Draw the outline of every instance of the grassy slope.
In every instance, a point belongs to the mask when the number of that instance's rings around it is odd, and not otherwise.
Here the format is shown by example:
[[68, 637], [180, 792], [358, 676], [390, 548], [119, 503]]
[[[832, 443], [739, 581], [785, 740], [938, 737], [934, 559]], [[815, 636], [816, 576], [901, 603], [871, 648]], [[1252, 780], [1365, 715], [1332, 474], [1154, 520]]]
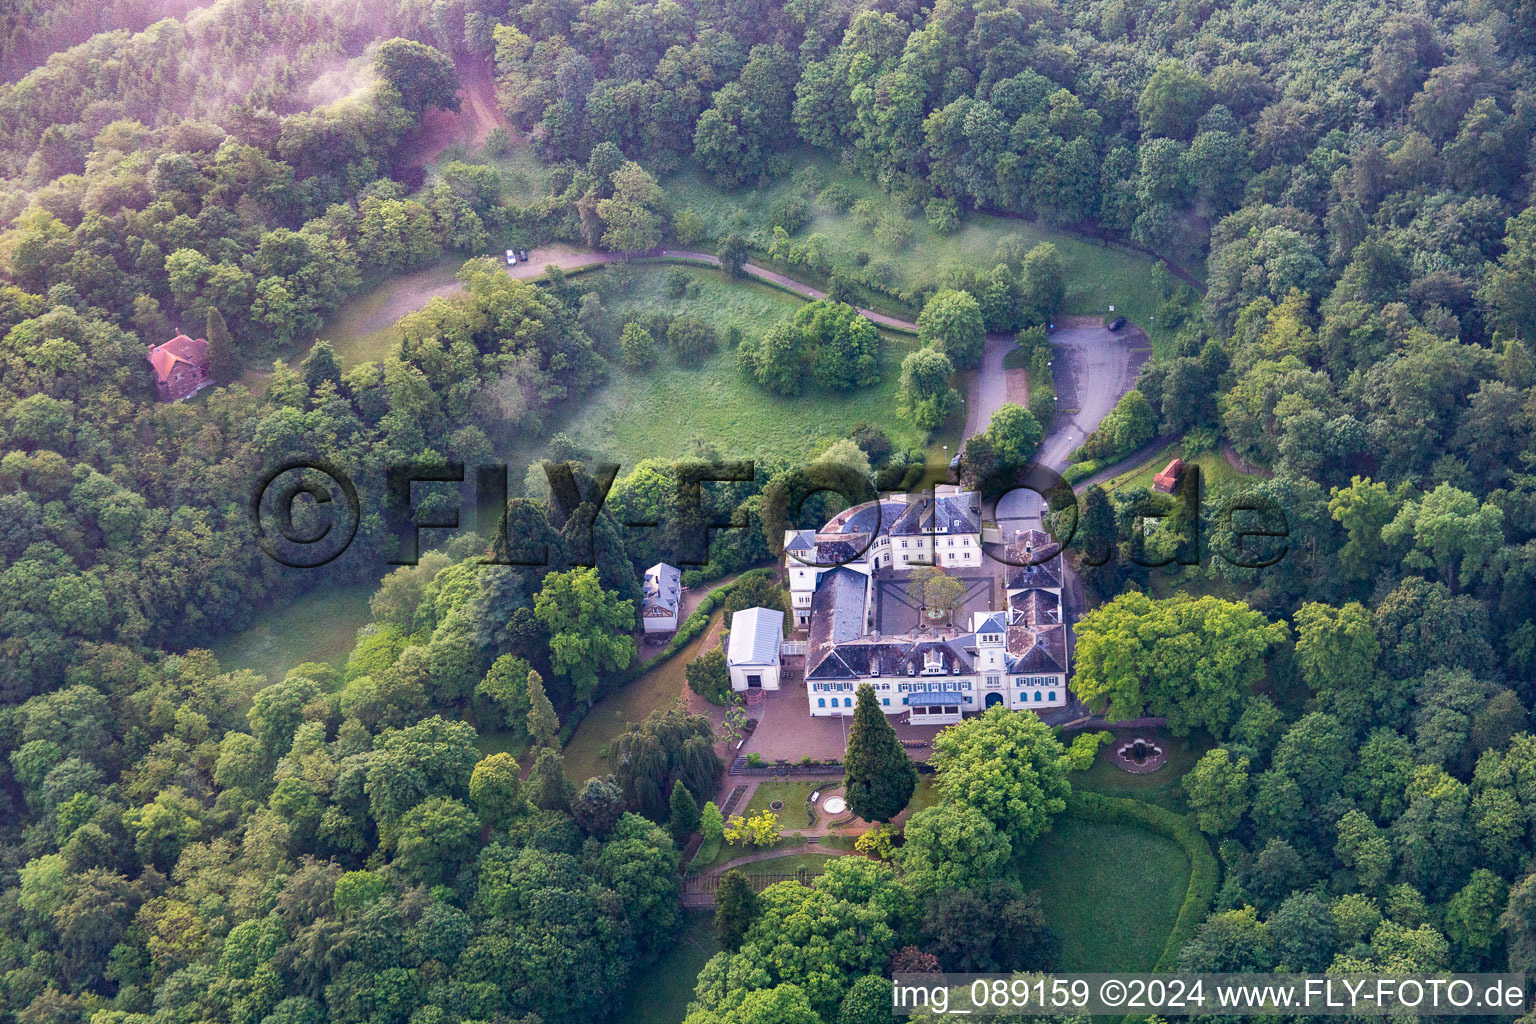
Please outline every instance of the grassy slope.
[[652, 965], [634, 977], [626, 988], [623, 1004], [614, 1019], [625, 1024], [678, 1024], [685, 1017], [688, 1002], [692, 999], [696, 977], [710, 957], [720, 949], [709, 912], [689, 912], [685, 916], [682, 928], [674, 944]]
[[[612, 458], [626, 468], [645, 458], [675, 458], [691, 454], [689, 441], [697, 436], [714, 444], [724, 456], [745, 457], [776, 455], [793, 458], [805, 455], [822, 439], [843, 436], [860, 420], [881, 424], [900, 446], [909, 448], [923, 444], [922, 434], [893, 415], [901, 359], [916, 346], [915, 339], [889, 334], [884, 345], [881, 384], [845, 395], [808, 394], [797, 398], [777, 398], [752, 386], [740, 375], [735, 352], [724, 348], [698, 369], [679, 367], [664, 353], [650, 372], [633, 373], [616, 366], [609, 382], [594, 394], [551, 418], [548, 432], [562, 431], [588, 449]], [[611, 315], [643, 311], [703, 317], [723, 335], [733, 325], [745, 336], [757, 336], [803, 304], [799, 299], [762, 285], [730, 281], [716, 270], [685, 268], [697, 287], [694, 294], [679, 300], [666, 296], [664, 280], [674, 267], [645, 265], [633, 267], [630, 287], [604, 304]], [[524, 465], [540, 454], [535, 443], [510, 456], [513, 467]]]
[[1203, 495], [1228, 492], [1246, 484], [1258, 482], [1258, 477], [1244, 474], [1232, 467], [1220, 452], [1207, 452], [1194, 456], [1185, 455], [1182, 442], [1176, 442], [1156, 454], [1145, 462], [1113, 478], [1102, 485], [1107, 491], [1125, 488], [1150, 488], [1154, 475], [1162, 470], [1172, 458], [1181, 457], [1187, 464], [1200, 466]]
[[[1158, 262], [1151, 257], [1120, 246], [1103, 244], [1021, 219], [974, 213], [967, 216], [960, 229], [947, 236], [932, 229], [920, 213], [907, 219], [913, 240], [899, 251], [892, 253], [875, 240], [873, 232], [860, 227], [847, 213], [835, 214], [818, 208], [812, 223], [792, 237], [798, 240], [820, 232], [830, 240], [835, 268], [853, 270], [855, 254], [860, 250], [893, 261], [901, 291], [938, 282], [946, 268], [971, 266], [989, 269], [997, 263], [997, 242], [1006, 235], [1019, 235], [1028, 246], [1048, 240], [1060, 250], [1067, 269], [1067, 294], [1063, 314], [1106, 314], [1110, 307], [1147, 328], [1157, 341], [1157, 328], [1152, 318], [1159, 300], [1152, 274]], [[711, 237], [755, 228], [767, 231], [767, 211], [773, 200], [795, 188], [787, 177], [762, 190], [727, 192], [715, 186], [709, 176], [690, 163], [662, 180], [676, 210], [691, 209], [700, 215]], [[820, 153], [799, 151], [795, 167], [814, 166], [826, 181], [844, 183], [858, 199], [869, 199], [880, 216], [900, 216], [895, 202], [871, 182]]]
[[308, 661], [322, 661], [341, 665], [353, 648], [357, 630], [372, 620], [367, 603], [377, 584], [369, 583], [317, 590], [281, 607], [275, 607], [263, 613], [247, 628], [231, 634], [212, 648], [224, 670], [249, 669], [266, 676], [270, 684], [281, 681], [292, 666]]
[[1022, 857], [1021, 881], [1027, 888], [1040, 889], [1047, 920], [1063, 941], [1063, 968], [1069, 971], [1150, 971], [1156, 963], [1184, 899], [1190, 872], [1189, 860], [1173, 840], [1139, 829], [1117, 824], [1081, 821], [1064, 817]]
[[741, 865], [741, 870], [749, 874], [794, 873], [804, 869], [813, 875], [823, 873], [834, 855], [811, 853], [794, 853]]
[[[606, 774], [613, 769], [602, 754], [630, 724], [642, 722], [651, 712], [674, 704], [684, 693], [686, 665], [700, 655], [711, 630], [706, 630], [688, 646], [664, 663], [598, 703], [582, 722], [563, 751], [567, 775], [578, 784], [590, 777]], [[717, 612], [711, 626], [717, 622], [721, 613]]]

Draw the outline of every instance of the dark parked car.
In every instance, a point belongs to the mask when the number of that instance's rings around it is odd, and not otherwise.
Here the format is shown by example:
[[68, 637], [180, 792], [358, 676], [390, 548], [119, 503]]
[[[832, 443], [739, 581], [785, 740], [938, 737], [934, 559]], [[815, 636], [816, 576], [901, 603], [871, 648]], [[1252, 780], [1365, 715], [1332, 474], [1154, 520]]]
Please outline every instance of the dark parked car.
[[529, 256], [527, 250], [523, 249], [517, 250], [517, 256], [520, 261], [525, 262], [529, 261]]
[[1116, 317], [1108, 326], [1109, 331], [1119, 331], [1126, 323], [1126, 319], [1123, 317]]

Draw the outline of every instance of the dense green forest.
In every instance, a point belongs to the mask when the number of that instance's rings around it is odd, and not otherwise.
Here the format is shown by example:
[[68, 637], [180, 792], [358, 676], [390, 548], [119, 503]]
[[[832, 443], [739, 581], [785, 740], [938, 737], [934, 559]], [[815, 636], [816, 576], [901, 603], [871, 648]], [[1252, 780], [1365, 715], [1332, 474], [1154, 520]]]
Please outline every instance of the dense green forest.
[[[1080, 624], [1076, 692], [1099, 711], [1156, 714], [1212, 746], [1180, 784], [1221, 865], [1209, 917], [1182, 936], [1176, 964], [1197, 970], [1536, 968], [1536, 621], [1536, 368], [1535, 13], [1525, 0], [1414, 5], [1096, 0], [725, 0], [327, 3], [221, 0], [203, 9], [33, 1], [0, 12], [0, 749], [0, 1016], [31, 1024], [576, 1022], [603, 1019], [680, 926], [678, 852], [721, 774], [708, 720], [668, 711], [623, 734], [614, 777], [566, 780], [558, 746], [593, 700], [631, 678], [638, 574], [690, 533], [667, 465], [627, 466], [600, 514], [581, 464], [573, 494], [520, 478], [500, 535], [549, 556], [537, 569], [479, 565], [486, 548], [467, 534], [384, 578], [345, 665], [301, 664], [277, 680], [222, 666], [202, 648], [255, 613], [318, 585], [380, 578], [390, 531], [370, 508], [346, 557], [310, 576], [262, 556], [244, 505], [263, 470], [295, 454], [349, 466], [372, 494], [391, 463], [489, 460], [544, 432], [551, 413], [662, 357], [688, 366], [737, 341], [698, 319], [611, 316], [624, 272], [520, 282], [483, 254], [505, 236], [637, 254], [668, 240], [811, 273], [832, 293], [738, 348], [747, 380], [771, 393], [815, 386], [826, 401], [873, 383], [881, 339], [837, 300], [878, 294], [910, 311], [925, 347], [906, 358], [898, 413], [931, 431], [957, 408], [949, 374], [976, 361], [984, 330], [1018, 331], [1037, 371], [1064, 282], [1053, 251], [1000, 245], [997, 259], [921, 289], [895, 289], [880, 253], [838, 251], [806, 229], [817, 214], [846, 213], [898, 251], [914, 217], [949, 233], [983, 210], [1155, 251], [1188, 286], [1162, 288], [1156, 322], [1175, 338], [1075, 458], [1104, 466], [1162, 436], [1262, 469], [1250, 490], [1286, 512], [1287, 556], [1261, 570], [1206, 556], [1240, 542], [1218, 507], [1170, 517], [1153, 546], [1197, 565], [1155, 570], [1103, 552], [1164, 500], [1139, 489], [1086, 491], [1078, 567], [1096, 606]], [[1030, 714], [973, 719], [936, 744], [938, 802], [816, 881], [722, 898], [722, 951], [701, 973], [689, 1024], [853, 1024], [887, 1020], [889, 970], [1046, 968], [1060, 962], [1053, 923], [1019, 881], [1018, 860], [1067, 804], [1093, 746], [1066, 748]], [[462, 261], [461, 290], [405, 317], [391, 357], [345, 367], [316, 333], [361, 285], [447, 258]], [[690, 583], [770, 560], [797, 472], [786, 458], [759, 461], [755, 479], [709, 487], [705, 514], [750, 524], [720, 535]], [[424, 167], [422, 123], [453, 110], [466, 72], [491, 75], [513, 131]], [[156, 403], [144, 351], [180, 328], [214, 341], [219, 387], [188, 403]], [[715, 238], [662, 181], [695, 165], [741, 197], [791, 183], [761, 222]], [[918, 481], [923, 461], [868, 425], [824, 444], [824, 459], [892, 490]], [[1038, 446], [1044, 424], [1016, 409], [965, 454], [981, 477]], [[879, 185], [902, 213], [886, 218], [795, 162], [814, 149]], [[496, 163], [511, 146], [530, 148], [543, 172], [533, 188]], [[476, 733], [498, 733], [528, 755], [480, 754]], [[591, 463], [602, 455], [552, 438], [551, 458]], [[731, 454], [724, 437], [697, 446], [701, 459]]]

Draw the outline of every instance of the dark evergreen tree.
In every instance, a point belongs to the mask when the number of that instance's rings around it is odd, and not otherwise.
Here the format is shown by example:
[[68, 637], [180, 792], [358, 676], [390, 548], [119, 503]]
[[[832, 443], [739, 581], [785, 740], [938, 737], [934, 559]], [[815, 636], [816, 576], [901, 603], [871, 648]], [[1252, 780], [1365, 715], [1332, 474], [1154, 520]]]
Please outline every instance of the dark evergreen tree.
[[208, 355], [211, 376], [215, 387], [226, 387], [239, 379], [243, 372], [243, 360], [231, 336], [223, 316], [217, 308], [210, 307], [207, 315], [205, 332], [208, 343]]
[[317, 341], [302, 361], [300, 369], [304, 384], [311, 394], [315, 393], [322, 382], [329, 381], [340, 385], [341, 370], [330, 341]]
[[573, 788], [565, 774], [563, 758], [558, 751], [550, 747], [544, 747], [540, 751], [528, 778], [525, 791], [530, 801], [541, 810], [557, 810], [569, 812], [575, 795]]
[[578, 825], [590, 836], [603, 841], [608, 837], [624, 812], [622, 793], [610, 775], [599, 778], [589, 778], [580, 788], [572, 802], [571, 812]]
[[872, 688], [864, 684], [859, 689], [845, 757], [845, 783], [849, 808], [867, 821], [888, 821], [906, 807], [917, 784], [916, 769], [878, 703]]
[[679, 778], [674, 781], [670, 802], [670, 815], [669, 829], [676, 844], [681, 847], [686, 843], [689, 837], [699, 829], [701, 818], [701, 812], [697, 802]]
[[716, 895], [715, 928], [722, 948], [734, 952], [740, 948], [745, 935], [758, 914], [758, 899], [745, 875], [737, 869], [726, 872], [721, 879]]

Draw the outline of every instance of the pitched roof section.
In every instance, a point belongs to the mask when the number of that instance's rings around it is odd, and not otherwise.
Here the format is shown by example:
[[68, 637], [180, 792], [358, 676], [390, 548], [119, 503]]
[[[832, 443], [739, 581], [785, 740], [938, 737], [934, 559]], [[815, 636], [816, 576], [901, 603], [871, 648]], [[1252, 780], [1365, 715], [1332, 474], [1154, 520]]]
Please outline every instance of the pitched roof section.
[[642, 602], [642, 613], [656, 612], [664, 615], [676, 615], [680, 606], [680, 584], [681, 570], [664, 562], [653, 566], [645, 572]]
[[813, 547], [814, 531], [803, 530], [794, 532], [793, 536], [787, 541], [785, 547], [787, 551], [810, 551]]
[[1060, 625], [1030, 626], [1016, 625], [1010, 628], [1007, 638], [1008, 672], [1015, 673], [1057, 674], [1066, 672], [1066, 647], [1064, 627]]
[[1006, 589], [1010, 591], [1043, 588], [1061, 588], [1063, 578], [1063, 564], [1060, 545], [1046, 532], [1039, 530], [1017, 531], [1013, 541], [1005, 547], [1004, 557], [1008, 564]]
[[977, 613], [972, 629], [973, 633], [1002, 633], [1007, 629], [1006, 615], [1002, 612]]
[[178, 363], [197, 368], [206, 368], [209, 364], [207, 354], [208, 342], [204, 339], [192, 339], [182, 333], [158, 346], [151, 347], [145, 355], [155, 371], [157, 380], [163, 383], [167, 381]]
[[1032, 589], [1013, 596], [1011, 603], [1014, 624], [1037, 626], [1057, 624], [1061, 622], [1061, 600], [1055, 593], [1046, 590]]
[[735, 612], [732, 618], [727, 660], [729, 665], [769, 665], [778, 663], [782, 636], [784, 615], [782, 611], [755, 607]]
[[834, 649], [836, 645], [857, 639], [863, 634], [865, 607], [869, 582], [867, 577], [845, 566], [823, 574], [812, 598], [806, 660], [806, 676], [817, 674], [830, 657], [836, 662], [825, 665], [826, 672], [837, 678], [853, 674], [835, 658]]

